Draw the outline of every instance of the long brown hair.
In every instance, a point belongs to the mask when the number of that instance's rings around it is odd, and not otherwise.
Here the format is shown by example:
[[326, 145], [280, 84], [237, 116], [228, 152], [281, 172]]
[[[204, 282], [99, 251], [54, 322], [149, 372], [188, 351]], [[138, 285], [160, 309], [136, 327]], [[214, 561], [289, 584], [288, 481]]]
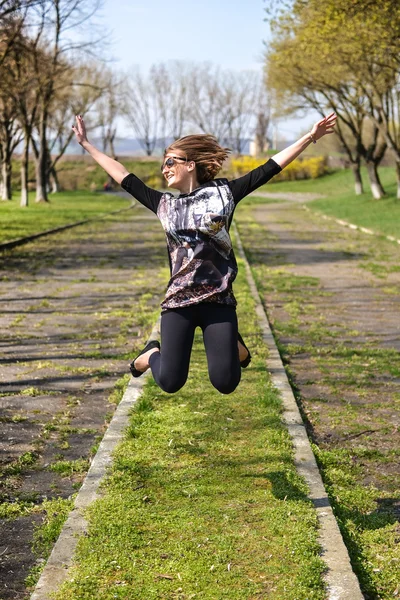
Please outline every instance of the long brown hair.
[[183, 137], [175, 141], [165, 150], [165, 154], [178, 150], [185, 154], [185, 158], [189, 161], [194, 161], [196, 165], [197, 180], [201, 184], [211, 180], [216, 176], [222, 167], [223, 162], [227, 159], [231, 149], [220, 146], [216, 137], [209, 134], [197, 134]]

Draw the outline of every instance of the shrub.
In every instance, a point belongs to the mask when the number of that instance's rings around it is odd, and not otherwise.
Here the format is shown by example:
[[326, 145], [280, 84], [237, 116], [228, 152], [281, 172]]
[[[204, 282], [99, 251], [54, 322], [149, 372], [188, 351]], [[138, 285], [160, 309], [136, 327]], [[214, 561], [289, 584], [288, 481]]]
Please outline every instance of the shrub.
[[[315, 179], [327, 173], [328, 170], [326, 157], [320, 156], [295, 160], [283, 169], [283, 171], [274, 177], [273, 181], [288, 181], [304, 179]], [[243, 156], [231, 159], [230, 167], [225, 172], [227, 177], [240, 177], [264, 163], [266, 158], [257, 158], [249, 156]]]

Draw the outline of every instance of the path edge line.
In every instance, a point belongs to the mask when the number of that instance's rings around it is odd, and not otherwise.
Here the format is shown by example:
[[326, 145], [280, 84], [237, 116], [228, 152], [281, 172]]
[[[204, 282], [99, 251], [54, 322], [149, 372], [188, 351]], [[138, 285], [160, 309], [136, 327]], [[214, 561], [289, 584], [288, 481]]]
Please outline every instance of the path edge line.
[[273, 384], [280, 393], [284, 410], [282, 417], [291, 437], [294, 449], [294, 461], [298, 472], [306, 482], [309, 488], [308, 496], [314, 504], [319, 522], [319, 543], [321, 547], [321, 556], [327, 567], [324, 577], [327, 588], [328, 600], [364, 600], [358, 580], [352, 568], [348, 551], [343, 539], [319, 471], [301, 415], [277, 347], [271, 328], [267, 312], [264, 307], [242, 244], [235, 221], [233, 227], [240, 258], [244, 261], [247, 281], [256, 305], [256, 312], [262, 333], [262, 339], [268, 350], [267, 367]]
[[[101, 497], [99, 487], [112, 463], [112, 455], [117, 445], [121, 441], [123, 433], [129, 423], [130, 410], [140, 396], [150, 369], [139, 379], [131, 378], [120, 402], [117, 407], [90, 466], [89, 470], [75, 499], [74, 505], [62, 529], [31, 596], [29, 600], [51, 600], [52, 596], [67, 578], [69, 569], [73, 563], [73, 557], [80, 537], [86, 532], [88, 524], [83, 512], [96, 500]], [[147, 342], [159, 338], [160, 317], [153, 328]]]
[[302, 208], [307, 211], [326, 220], [330, 220], [342, 226], [355, 230], [359, 231], [366, 234], [384, 238], [389, 241], [394, 242], [400, 245], [400, 239], [398, 239], [393, 236], [389, 235], [358, 225], [349, 222], [345, 220], [334, 217], [335, 216], [327, 215], [320, 211], [313, 210], [304, 204], [303, 203]]

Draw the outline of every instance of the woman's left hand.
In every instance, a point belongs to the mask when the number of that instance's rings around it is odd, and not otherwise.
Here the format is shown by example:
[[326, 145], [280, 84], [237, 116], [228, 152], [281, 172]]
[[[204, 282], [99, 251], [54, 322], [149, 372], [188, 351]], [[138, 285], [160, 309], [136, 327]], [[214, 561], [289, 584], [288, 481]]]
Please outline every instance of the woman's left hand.
[[314, 139], [317, 140], [324, 136], [324, 135], [334, 133], [333, 129], [336, 123], [337, 117], [335, 113], [331, 113], [326, 117], [314, 124], [310, 132]]

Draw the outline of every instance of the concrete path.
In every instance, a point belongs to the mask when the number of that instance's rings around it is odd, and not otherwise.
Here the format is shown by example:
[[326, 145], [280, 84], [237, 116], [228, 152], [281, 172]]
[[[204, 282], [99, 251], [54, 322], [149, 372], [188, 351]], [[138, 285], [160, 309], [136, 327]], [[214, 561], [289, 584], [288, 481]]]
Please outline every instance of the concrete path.
[[[338, 395], [343, 402], [352, 403], [361, 413], [358, 417], [358, 427], [364, 422], [367, 439], [361, 435], [354, 444], [368, 443], [368, 447], [388, 451], [387, 470], [397, 476], [397, 486], [400, 480], [400, 469], [395, 457], [390, 461], [390, 449], [394, 450], [400, 446], [400, 418], [397, 399], [400, 394], [400, 378], [396, 374], [400, 366], [400, 247], [395, 243], [348, 229], [303, 209], [296, 203], [256, 205], [252, 214], [264, 230], [252, 249], [253, 259], [267, 266], [284, 270], [298, 278], [305, 278], [297, 297], [300, 302], [298, 309], [304, 335], [285, 333], [279, 337], [283, 344], [300, 344], [305, 342], [309, 328], [323, 325], [320, 339], [315, 343], [323, 350], [343, 345], [352, 351], [366, 354], [358, 381], [344, 380], [344, 365], [331, 365], [328, 376], [318, 365], [323, 359], [317, 361], [305, 352], [290, 356], [290, 368], [304, 401], [304, 409], [309, 416], [313, 437], [320, 443], [337, 443], [343, 446], [344, 438], [354, 435], [348, 419], [339, 425], [335, 414], [329, 414], [325, 400], [329, 399], [339, 408]], [[294, 298], [278, 290], [269, 289], [263, 294], [271, 322], [288, 322], [293, 316], [291, 307], [285, 303]], [[372, 470], [365, 479], [384, 489], [387, 484]], [[378, 354], [384, 350], [392, 354], [389, 363], [379, 367]], [[313, 294], [307, 286], [307, 277], [318, 283]], [[384, 430], [390, 426], [390, 436], [383, 441], [379, 432]], [[397, 501], [395, 508], [400, 517], [400, 505]], [[369, 360], [377, 350], [377, 358]], [[373, 417], [376, 426], [367, 420]], [[375, 434], [368, 434], [370, 429], [376, 430]], [[321, 402], [312, 401], [319, 397]]]

